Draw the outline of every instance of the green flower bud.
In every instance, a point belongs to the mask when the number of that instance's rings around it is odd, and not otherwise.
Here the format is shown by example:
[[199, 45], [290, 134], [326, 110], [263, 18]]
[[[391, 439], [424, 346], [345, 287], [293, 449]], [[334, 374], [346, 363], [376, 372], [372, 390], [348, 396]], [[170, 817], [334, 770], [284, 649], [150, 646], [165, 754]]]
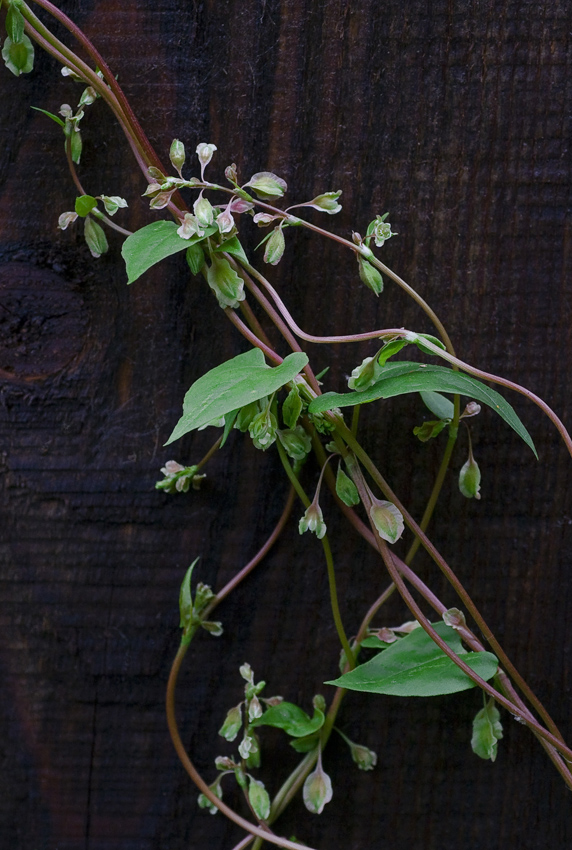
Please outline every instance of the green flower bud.
[[91, 216], [86, 216], [84, 226], [84, 234], [86, 242], [91, 253], [94, 258], [98, 258], [108, 250], [108, 243], [104, 232], [100, 225], [96, 223]]
[[328, 192], [318, 195], [311, 201], [300, 206], [308, 206], [327, 213], [331, 215], [340, 212], [343, 207], [336, 201], [342, 193], [341, 189], [335, 192]]
[[254, 676], [253, 671], [250, 665], [246, 662], [239, 667], [239, 672], [242, 678], [247, 682], [252, 685], [254, 682]]
[[311, 450], [311, 438], [301, 426], [297, 426], [296, 428], [277, 432], [281, 443], [289, 456], [294, 460], [304, 460]]
[[473, 722], [473, 729], [471, 742], [471, 746], [473, 750], [480, 758], [489, 759], [494, 762], [496, 758], [497, 754], [498, 741], [503, 737], [502, 725], [500, 721], [500, 714], [495, 705], [495, 701], [492, 697], [487, 702], [484, 708], [478, 712]]
[[359, 279], [378, 296], [383, 290], [383, 279], [379, 271], [369, 262], [361, 256], [358, 256]]
[[446, 624], [454, 629], [464, 628], [466, 625], [466, 619], [464, 613], [457, 608], [453, 607], [443, 612], [442, 617], [443, 620]]
[[258, 752], [258, 746], [256, 738], [253, 733], [245, 733], [245, 734], [238, 748], [239, 753], [243, 759], [247, 760], [251, 754], [254, 754]]
[[126, 200], [119, 196], [111, 196], [101, 195], [99, 197], [104, 204], [105, 209], [108, 215], [112, 216], [116, 213], [119, 208], [127, 208], [128, 204]]
[[[200, 808], [207, 808], [211, 814], [215, 814], [218, 812], [218, 808], [202, 793], [198, 797], [198, 804]], [[223, 795], [222, 788], [220, 784], [220, 776], [209, 788], [218, 799], [222, 799]]]
[[223, 633], [223, 629], [221, 621], [213, 621], [201, 620], [200, 624], [202, 628], [214, 636], [221, 636]]
[[320, 753], [316, 769], [308, 775], [303, 787], [303, 799], [306, 807], [311, 813], [321, 814], [326, 804], [331, 801], [333, 795], [331, 779], [323, 770]]
[[8, 36], [14, 44], [19, 44], [23, 41], [25, 20], [17, 4], [13, 2], [9, 4], [5, 20], [6, 31]]
[[460, 491], [465, 497], [470, 498], [480, 499], [480, 488], [481, 474], [479, 468], [470, 450], [469, 458], [460, 470], [459, 477], [459, 487]]
[[66, 230], [68, 226], [72, 223], [78, 218], [78, 214], [74, 211], [68, 211], [61, 214], [58, 219], [58, 228], [62, 230]]
[[224, 722], [218, 733], [221, 736], [230, 742], [234, 741], [238, 734], [242, 726], [242, 703], [239, 704], [228, 711]]
[[236, 308], [245, 297], [244, 288], [244, 282], [230, 265], [227, 260], [214, 253], [211, 256], [211, 264], [208, 268], [207, 273], [207, 282], [216, 295], [219, 304], [223, 309], [227, 307]]
[[282, 228], [283, 227], [279, 226], [275, 228], [267, 242], [263, 258], [266, 263], [274, 265], [277, 265], [284, 253], [285, 247], [285, 240]]
[[169, 156], [171, 163], [180, 175], [186, 158], [185, 151], [185, 147], [183, 143], [177, 139], [174, 139], [171, 144]]
[[184, 239], [189, 239], [195, 235], [204, 236], [204, 231], [201, 227], [196, 216], [190, 213], [186, 213], [181, 224], [177, 230], [177, 234]]
[[230, 770], [234, 771], [237, 765], [231, 758], [224, 756], [217, 756], [215, 759], [215, 766], [218, 770], [225, 771]]
[[197, 221], [200, 227], [208, 227], [213, 223], [214, 217], [214, 210], [208, 199], [200, 195], [194, 203], [193, 208]]
[[266, 820], [270, 814], [270, 798], [262, 782], [250, 777], [250, 781], [248, 793], [249, 801], [256, 816], [260, 820]]
[[278, 429], [276, 417], [269, 410], [265, 410], [254, 418], [251, 422], [248, 428], [251, 437], [256, 448], [264, 451], [268, 448], [275, 442]]

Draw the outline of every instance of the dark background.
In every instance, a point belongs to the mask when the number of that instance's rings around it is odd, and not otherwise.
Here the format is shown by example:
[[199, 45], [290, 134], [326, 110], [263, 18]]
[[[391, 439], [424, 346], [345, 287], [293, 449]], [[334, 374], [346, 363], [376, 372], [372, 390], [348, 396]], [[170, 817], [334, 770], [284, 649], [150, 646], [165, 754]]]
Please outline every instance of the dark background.
[[[0, 844], [3, 850], [230, 850], [241, 836], [231, 824], [197, 809], [195, 790], [181, 768], [168, 737], [162, 704], [169, 666], [178, 644], [178, 588], [187, 565], [200, 554], [197, 577], [219, 588], [261, 546], [280, 514], [287, 490], [274, 451], [257, 452], [237, 432], [210, 465], [202, 492], [170, 497], [153, 489], [165, 460], [197, 461], [212, 442], [211, 429], [164, 449], [185, 392], [198, 375], [247, 348], [202, 283], [190, 279], [180, 256], [164, 262], [128, 289], [120, 255], [121, 237], [110, 233], [110, 254], [92, 262], [77, 225], [64, 233], [55, 230], [58, 214], [73, 207], [75, 192], [66, 171], [61, 132], [30, 105], [56, 112], [62, 102], [76, 103], [82, 88], [61, 77], [57, 63], [40, 53], [33, 73], [17, 80], [2, 67], [0, 90], [1, 637]], [[288, 180], [290, 204], [322, 191], [343, 189], [344, 210], [337, 218], [309, 214], [345, 237], [388, 209], [397, 236], [380, 255], [435, 306], [463, 359], [521, 382], [544, 397], [570, 425], [571, 267], [570, 171], [571, 15], [567, 0], [386, 1], [188, 0], [71, 0], [60, 4], [89, 34], [109, 62], [163, 160], [175, 135], [192, 151], [203, 140], [219, 146], [209, 172], [214, 180], [234, 160], [243, 178], [268, 168]], [[372, 774], [358, 772], [340, 740], [324, 755], [336, 797], [320, 818], [294, 803], [278, 829], [318, 848], [416, 850], [506, 848], [561, 850], [572, 841], [570, 794], [531, 734], [504, 713], [505, 736], [495, 765], [478, 759], [470, 750], [470, 722], [483, 703], [479, 692], [422, 700], [349, 695], [338, 723], [354, 739], [377, 750], [380, 762]], [[455, 483], [467, 446], [460, 440], [431, 532], [508, 651], [569, 738], [572, 587], [570, 461], [549, 422], [519, 396], [509, 396], [537, 442], [540, 463], [498, 417], [486, 410], [473, 423], [474, 450], [483, 474], [482, 502], [464, 500]], [[214, 756], [234, 749], [215, 735], [227, 709], [242, 698], [238, 666], [248, 659], [268, 689], [310, 709], [311, 698], [336, 671], [337, 653], [320, 544], [297, 533], [298, 505], [282, 541], [253, 576], [218, 609], [226, 631], [219, 640], [202, 633], [192, 648], [179, 685], [178, 706], [183, 738], [210, 782]], [[379, 301], [360, 284], [351, 253], [297, 231], [288, 233], [284, 262], [268, 272], [304, 329], [321, 334], [399, 325], [430, 332], [427, 318], [389, 282]], [[414, 515], [420, 517], [445, 439], [424, 447], [411, 434], [426, 414], [416, 399], [372, 405], [363, 412], [363, 441]], [[84, 119], [85, 148], [79, 174], [88, 192], [124, 195], [131, 205], [116, 220], [132, 230], [154, 219], [140, 195], [145, 186], [125, 141], [101, 101]], [[328, 495], [322, 501], [333, 539], [344, 619], [350, 634], [387, 580], [377, 559], [335, 513]], [[372, 348], [308, 348], [317, 370], [331, 364], [327, 388], [343, 389], [345, 376]], [[262, 778], [273, 793], [296, 761], [280, 734], [270, 732]], [[447, 604], [456, 604], [434, 567], [421, 554], [415, 564]], [[401, 602], [393, 598], [381, 623], [394, 625], [409, 617]], [[246, 220], [240, 234], [251, 251], [261, 234]], [[310, 464], [304, 482], [311, 491], [318, 473]]]

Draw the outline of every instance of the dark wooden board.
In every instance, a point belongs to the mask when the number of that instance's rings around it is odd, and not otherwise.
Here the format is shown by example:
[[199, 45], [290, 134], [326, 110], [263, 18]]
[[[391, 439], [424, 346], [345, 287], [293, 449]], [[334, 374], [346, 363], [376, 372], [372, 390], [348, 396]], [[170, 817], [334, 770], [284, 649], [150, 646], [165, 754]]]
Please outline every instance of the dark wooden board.
[[[39, 56], [35, 72], [22, 79], [0, 72], [0, 394], [1, 626], [0, 847], [4, 850], [230, 850], [241, 837], [234, 827], [197, 809], [196, 793], [179, 764], [165, 729], [163, 698], [169, 667], [178, 642], [177, 590], [187, 565], [200, 554], [199, 578], [218, 587], [257, 551], [280, 514], [287, 491], [274, 452], [261, 454], [236, 435], [211, 464], [203, 491], [171, 498], [153, 489], [167, 459], [195, 462], [209, 446], [213, 432], [203, 431], [166, 450], [162, 447], [179, 415], [183, 393], [202, 372], [246, 348], [205, 287], [189, 277], [179, 257], [165, 262], [128, 289], [120, 255], [121, 238], [112, 236], [110, 254], [92, 263], [78, 227], [56, 231], [57, 216], [75, 202], [59, 130], [29, 106], [55, 111], [80, 92], [48, 57]], [[172, 137], [180, 137], [191, 152], [201, 140], [217, 144], [213, 175], [235, 160], [244, 179], [256, 170], [271, 169], [288, 180], [290, 204], [327, 190], [343, 189], [344, 212], [326, 223], [342, 235], [366, 228], [373, 215], [389, 210], [397, 236], [383, 248], [383, 259], [420, 290], [444, 319], [462, 358], [513, 378], [543, 396], [570, 424], [571, 284], [570, 179], [571, 17], [566, 0], [386, 1], [226, 0], [222, 2], [69, 0], [60, 4], [94, 39], [121, 82], [153, 144], [166, 161]], [[334, 780], [334, 801], [319, 819], [294, 803], [279, 828], [318, 848], [417, 850], [506, 847], [528, 850], [562, 850], [572, 839], [570, 796], [531, 734], [505, 714], [505, 736], [494, 766], [470, 753], [470, 722], [482, 699], [473, 690], [459, 696], [422, 700], [350, 696], [338, 721], [351, 737], [377, 750], [380, 764], [371, 774], [358, 773], [340, 741], [329, 747], [324, 764]], [[498, 418], [484, 412], [473, 425], [474, 449], [483, 473], [482, 501], [463, 501], [455, 485], [466, 447], [458, 447], [432, 533], [511, 655], [570, 739], [571, 462], [546, 420], [519, 397], [511, 398], [539, 448], [540, 463]], [[261, 567], [219, 610], [225, 636], [197, 640], [181, 678], [178, 703], [182, 734], [204, 775], [214, 779], [213, 757], [233, 750], [216, 735], [226, 710], [241, 698], [240, 664], [248, 660], [271, 691], [310, 708], [311, 698], [336, 671], [337, 650], [319, 544], [297, 533], [298, 507], [283, 540]], [[355, 259], [330, 245], [291, 231], [285, 260], [269, 273], [303, 328], [321, 334], [397, 325], [430, 332], [426, 318], [390, 283], [378, 301], [358, 281]], [[422, 447], [411, 434], [424, 415], [418, 402], [398, 400], [364, 410], [364, 441], [414, 515], [419, 516], [439, 459], [439, 446]], [[88, 192], [125, 195], [131, 204], [120, 221], [132, 230], [151, 220], [129, 149], [101, 102], [87, 115], [81, 177]], [[344, 617], [350, 633], [386, 580], [379, 564], [347, 526], [337, 522], [327, 496], [323, 506], [331, 523]], [[345, 375], [372, 349], [308, 347], [317, 369], [330, 365], [331, 388], [342, 389]], [[270, 734], [264, 780], [274, 792], [295, 760], [278, 734]], [[456, 599], [422, 556], [418, 570], [452, 606]], [[401, 603], [390, 601], [387, 624], [409, 618]], [[252, 250], [261, 234], [245, 221], [243, 241]]]

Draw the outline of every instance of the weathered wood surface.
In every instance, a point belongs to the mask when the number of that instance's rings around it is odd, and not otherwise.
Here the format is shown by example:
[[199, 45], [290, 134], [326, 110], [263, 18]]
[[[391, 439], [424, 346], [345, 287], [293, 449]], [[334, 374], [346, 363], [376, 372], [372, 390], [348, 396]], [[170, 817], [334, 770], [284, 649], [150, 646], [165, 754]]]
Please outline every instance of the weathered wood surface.
[[[197, 460], [210, 443], [208, 430], [164, 450], [186, 389], [201, 372], [245, 348], [203, 284], [190, 282], [181, 261], [168, 261], [128, 289], [116, 237], [108, 255], [93, 263], [77, 229], [55, 231], [57, 215], [74, 204], [59, 131], [29, 106], [56, 110], [79, 93], [49, 58], [40, 56], [34, 74], [19, 80], [0, 73], [0, 172], [1, 564], [0, 847], [12, 850], [227, 850], [240, 838], [233, 826], [196, 809], [196, 796], [168, 741], [163, 708], [165, 682], [178, 639], [176, 599], [184, 568], [200, 553], [200, 578], [218, 587], [257, 550], [279, 515], [286, 492], [274, 453], [260, 454], [238, 438], [212, 462], [203, 492], [170, 498], [152, 489], [164, 460]], [[398, 236], [383, 249], [383, 258], [427, 297], [448, 325], [461, 357], [518, 380], [547, 399], [570, 426], [571, 284], [570, 176], [571, 14], [567, 0], [361, 2], [266, 0], [124, 2], [71, 0], [61, 4], [93, 38], [116, 72], [151, 139], [165, 160], [172, 137], [218, 144], [213, 173], [235, 160], [243, 175], [270, 168], [287, 179], [292, 203], [328, 189], [343, 189], [344, 213], [327, 223], [344, 236], [388, 208]], [[572, 839], [571, 797], [529, 732], [504, 715], [505, 737], [493, 766], [470, 752], [470, 722], [482, 699], [472, 691], [460, 696], [423, 700], [350, 696], [338, 722], [353, 738], [378, 750], [380, 763], [373, 774], [358, 774], [340, 742], [329, 748], [325, 763], [334, 780], [335, 801], [319, 819], [294, 804], [279, 828], [319, 848], [562, 850]], [[514, 398], [539, 448], [540, 464], [494, 414], [483, 413], [473, 427], [475, 450], [483, 473], [482, 502], [465, 502], [456, 491], [456, 471], [449, 474], [433, 534], [516, 662], [570, 739], [571, 461], [536, 409]], [[220, 610], [226, 634], [198, 640], [180, 683], [179, 712], [184, 737], [205, 775], [214, 776], [213, 757], [231, 749], [215, 735], [226, 709], [240, 700], [239, 664], [248, 659], [270, 690], [307, 706], [338, 657], [317, 541], [299, 537], [293, 520], [281, 545]], [[318, 333], [396, 325], [431, 330], [423, 316], [390, 284], [379, 301], [359, 285], [353, 258], [294, 231], [284, 262], [270, 273], [303, 327]], [[365, 442], [417, 517], [438, 461], [439, 446], [421, 447], [410, 433], [423, 414], [418, 405], [398, 401], [364, 411]], [[80, 173], [88, 192], [126, 195], [131, 204], [120, 220], [133, 230], [150, 220], [129, 149], [100, 102], [85, 119], [85, 151]], [[333, 529], [343, 611], [350, 633], [385, 579], [378, 563], [344, 524]], [[371, 348], [311, 350], [318, 369], [330, 363], [333, 388]], [[276, 733], [262, 778], [275, 791], [294, 756]], [[422, 556], [417, 567], [450, 605], [456, 600]], [[402, 605], [391, 600], [386, 623], [408, 618]], [[252, 249], [259, 234], [246, 222], [243, 239]], [[455, 453], [456, 470], [465, 459], [463, 446]]]

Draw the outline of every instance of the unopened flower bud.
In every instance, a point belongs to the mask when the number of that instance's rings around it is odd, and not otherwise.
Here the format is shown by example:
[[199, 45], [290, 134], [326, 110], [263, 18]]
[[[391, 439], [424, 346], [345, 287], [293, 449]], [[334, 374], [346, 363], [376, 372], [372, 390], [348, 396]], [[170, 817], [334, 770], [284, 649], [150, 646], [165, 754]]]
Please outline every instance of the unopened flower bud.
[[225, 172], [225, 176], [228, 181], [236, 185], [238, 181], [237, 168], [236, 162], [231, 164], [231, 165], [226, 167]]
[[370, 516], [379, 536], [390, 543], [394, 543], [402, 536], [404, 529], [404, 522], [402, 514], [399, 510], [392, 502], [374, 499], [370, 512]]
[[171, 144], [169, 156], [172, 164], [179, 174], [180, 174], [186, 158], [184, 145], [179, 139], [174, 139]]
[[304, 460], [311, 450], [311, 438], [301, 426], [296, 426], [296, 428], [277, 432], [281, 443], [288, 455], [294, 460]]
[[269, 410], [265, 410], [254, 418], [251, 422], [248, 429], [254, 445], [258, 449], [264, 451], [270, 447], [275, 441], [278, 428], [276, 417]]
[[238, 734], [242, 726], [242, 703], [239, 704], [228, 711], [224, 722], [218, 733], [220, 735], [228, 741], [234, 741]]
[[460, 491], [465, 497], [470, 498], [480, 499], [480, 488], [481, 474], [479, 468], [470, 450], [469, 458], [465, 463], [461, 469], [459, 475], [459, 487]]
[[331, 800], [333, 795], [332, 784], [330, 778], [323, 769], [320, 753], [316, 769], [308, 775], [303, 787], [303, 799], [306, 807], [311, 813], [321, 814], [326, 804]]
[[199, 143], [196, 149], [196, 151], [201, 167], [201, 177], [203, 177], [205, 168], [210, 162], [214, 153], [217, 149], [215, 144]]

